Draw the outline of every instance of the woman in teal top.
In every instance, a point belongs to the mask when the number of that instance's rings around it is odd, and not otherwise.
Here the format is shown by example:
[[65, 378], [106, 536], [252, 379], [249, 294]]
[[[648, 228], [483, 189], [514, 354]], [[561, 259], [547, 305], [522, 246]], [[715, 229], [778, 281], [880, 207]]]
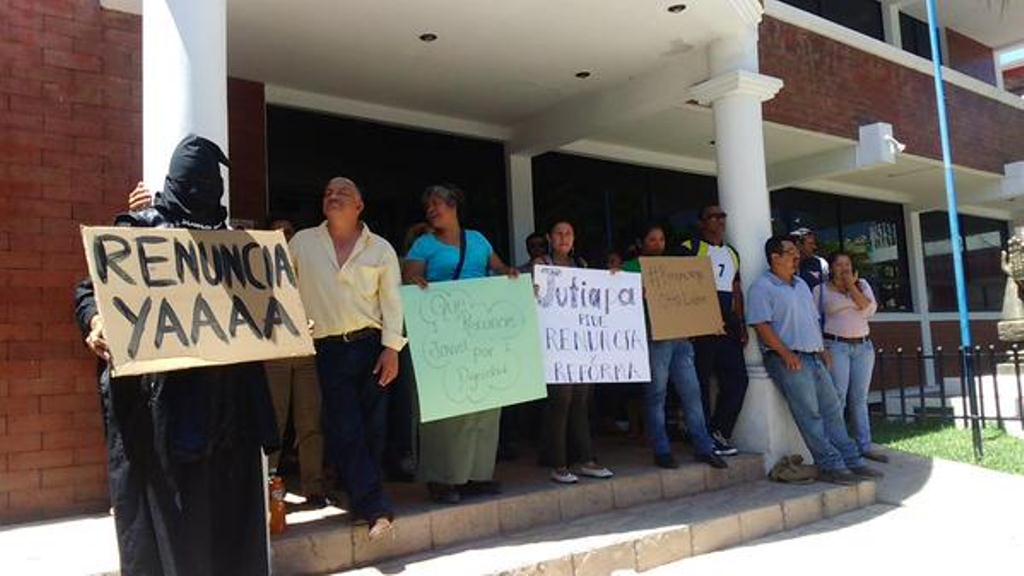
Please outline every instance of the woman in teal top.
[[[437, 502], [458, 503], [463, 495], [475, 493], [497, 493], [501, 489], [493, 479], [499, 432], [500, 408], [461, 416], [420, 424], [419, 480], [426, 482], [432, 498]], [[509, 267], [496, 255], [487, 239], [479, 232], [463, 229], [459, 220], [459, 209], [463, 201], [462, 191], [452, 186], [430, 186], [424, 193], [423, 202], [432, 232], [419, 237], [406, 257], [405, 281], [425, 288], [432, 282], [485, 277], [491, 272], [516, 277], [518, 271]], [[465, 255], [460, 259], [464, 241]]]

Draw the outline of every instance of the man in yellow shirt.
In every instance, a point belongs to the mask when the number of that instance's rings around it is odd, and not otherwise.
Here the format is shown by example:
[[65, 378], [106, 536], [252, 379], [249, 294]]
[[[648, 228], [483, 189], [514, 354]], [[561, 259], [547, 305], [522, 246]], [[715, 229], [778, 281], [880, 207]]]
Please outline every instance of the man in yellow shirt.
[[361, 191], [350, 179], [338, 177], [330, 180], [324, 191], [322, 207], [326, 219], [321, 225], [298, 232], [290, 242], [302, 300], [313, 325], [313, 334], [323, 406], [323, 425], [329, 456], [344, 483], [353, 516], [369, 523], [370, 539], [382, 537], [390, 531], [393, 511], [383, 490], [379, 465], [386, 435], [387, 389], [398, 374], [398, 353], [404, 345], [399, 263], [394, 249], [386, 240], [372, 232], [360, 218], [364, 207]]

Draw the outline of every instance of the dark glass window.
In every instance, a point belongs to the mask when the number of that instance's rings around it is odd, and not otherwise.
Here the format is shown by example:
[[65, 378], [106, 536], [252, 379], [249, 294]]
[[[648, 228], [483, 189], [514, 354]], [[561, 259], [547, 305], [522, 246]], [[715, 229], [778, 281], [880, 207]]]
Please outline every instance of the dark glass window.
[[884, 32], [881, 7], [877, 0], [781, 0], [786, 3], [877, 39], [884, 40]]
[[912, 311], [912, 303], [906, 252], [906, 241], [902, 207], [897, 204], [853, 198], [797, 189], [785, 189], [772, 192], [772, 216], [774, 234], [785, 234], [797, 228], [806, 227], [815, 230], [819, 244], [819, 255], [826, 257], [835, 251], [844, 251], [851, 255], [861, 276], [867, 280], [875, 291], [880, 310], [889, 311]]
[[884, 40], [884, 31], [881, 8], [878, 0], [821, 0], [821, 15], [825, 18], [879, 40]]
[[633, 165], [558, 153], [547, 153], [533, 159], [533, 176], [535, 225], [541, 232], [558, 220], [568, 220], [575, 226], [578, 250], [589, 262], [602, 266], [609, 250], [623, 251], [634, 241], [641, 226], [649, 220], [665, 224], [676, 234], [673, 243], [693, 231], [699, 208], [717, 197], [716, 182], [712, 177]]
[[[900, 14], [900, 22], [902, 45], [903, 49], [907, 51], [927, 59], [931, 60], [931, 51], [929, 29], [928, 24], [904, 13]], [[939, 58], [941, 63], [941, 52]]]
[[[1001, 309], [1005, 284], [1005, 277], [1001, 270], [1001, 251], [1007, 242], [1008, 228], [1005, 221], [965, 215], [960, 215], [961, 234], [963, 238], [965, 271], [967, 283], [968, 306], [971, 311], [997, 311]], [[921, 214], [921, 228], [925, 261], [926, 281], [931, 311], [949, 312], [957, 310], [954, 274], [947, 212], [935, 211]]]
[[268, 144], [269, 206], [271, 213], [293, 219], [298, 228], [316, 225], [322, 221], [321, 200], [325, 184], [332, 176], [348, 176], [360, 186], [366, 203], [365, 218], [371, 229], [386, 238], [401, 253], [406, 228], [425, 219], [420, 201], [422, 192], [430, 184], [449, 182], [458, 185], [466, 192], [467, 206], [462, 218], [465, 225], [484, 234], [503, 258], [507, 258], [509, 242], [504, 150], [501, 143], [408, 129], [276, 106], [267, 106]]

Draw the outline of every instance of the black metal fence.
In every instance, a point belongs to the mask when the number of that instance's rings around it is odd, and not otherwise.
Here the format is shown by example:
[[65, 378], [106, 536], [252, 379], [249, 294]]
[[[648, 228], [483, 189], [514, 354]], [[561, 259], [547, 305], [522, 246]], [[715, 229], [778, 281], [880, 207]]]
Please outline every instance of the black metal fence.
[[1021, 365], [1024, 361], [1024, 350], [1015, 346], [989, 345], [951, 351], [938, 347], [929, 354], [920, 348], [910, 351], [900, 348], [876, 350], [876, 362], [869, 402], [873, 416], [905, 423], [942, 422], [971, 429], [976, 457], [980, 459], [984, 454], [982, 427], [993, 426], [1006, 430], [1011, 427], [1020, 432], [1024, 426], [1024, 400]]

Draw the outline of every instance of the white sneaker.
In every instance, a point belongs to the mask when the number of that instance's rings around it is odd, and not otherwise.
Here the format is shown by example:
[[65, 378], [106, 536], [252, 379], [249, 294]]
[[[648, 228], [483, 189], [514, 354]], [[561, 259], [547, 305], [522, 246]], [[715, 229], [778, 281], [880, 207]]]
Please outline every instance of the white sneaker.
[[593, 478], [606, 479], [613, 477], [614, 473], [607, 468], [599, 465], [593, 464], [595, 465], [582, 465], [576, 468], [575, 472], [580, 475]]
[[578, 477], [567, 470], [552, 470], [550, 474], [551, 480], [557, 483], [568, 484], [573, 484], [578, 482]]

